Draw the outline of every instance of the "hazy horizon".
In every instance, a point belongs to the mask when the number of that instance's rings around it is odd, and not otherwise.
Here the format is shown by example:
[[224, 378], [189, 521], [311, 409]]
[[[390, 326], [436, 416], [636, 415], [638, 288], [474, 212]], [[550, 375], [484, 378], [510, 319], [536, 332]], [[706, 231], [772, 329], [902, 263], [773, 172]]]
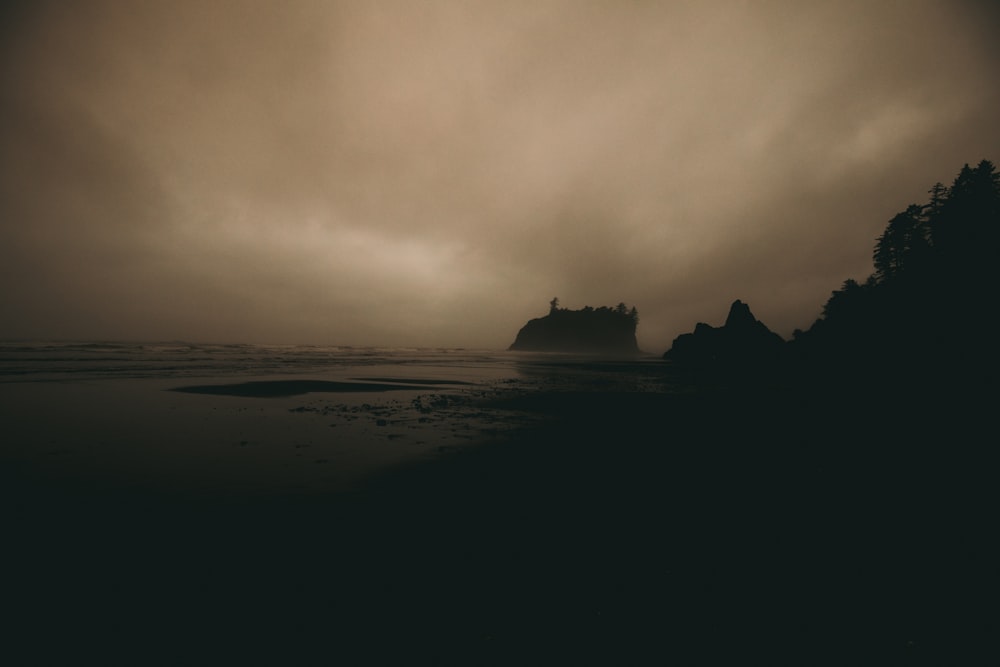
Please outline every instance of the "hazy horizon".
[[527, 320], [545, 315], [554, 296], [568, 309], [624, 303], [639, 309], [639, 348], [658, 354], [699, 321], [719, 326], [736, 298], [782, 338], [813, 323], [832, 289], [870, 274], [872, 245], [893, 214], [923, 201], [934, 182], [949, 184], [963, 164], [1000, 159], [998, 13], [987, 2], [570, 2], [459, 3], [455, 2], [94, 2], [7, 3], [0, 11], [0, 171], [0, 340], [100, 340], [505, 349]]

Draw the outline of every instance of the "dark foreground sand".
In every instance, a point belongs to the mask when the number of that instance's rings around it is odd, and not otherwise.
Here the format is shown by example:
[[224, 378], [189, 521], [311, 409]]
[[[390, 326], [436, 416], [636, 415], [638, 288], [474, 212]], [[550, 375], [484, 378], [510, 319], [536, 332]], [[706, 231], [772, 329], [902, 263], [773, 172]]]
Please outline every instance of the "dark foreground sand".
[[[440, 455], [416, 457], [328, 493], [315, 484], [206, 493], [204, 487], [171, 488], [169, 484], [76, 486], [8, 471], [5, 487], [5, 651], [14, 664], [789, 664], [997, 664], [997, 644], [996, 461], [981, 431], [992, 400], [954, 387], [933, 411], [913, 412], [917, 393], [889, 398], [874, 390], [738, 383], [663, 394], [643, 387], [606, 386], [583, 372], [576, 382], [468, 394], [438, 437], [474, 424], [478, 434]], [[299, 397], [280, 409], [315, 408], [291, 415], [320, 418], [336, 398]], [[434, 406], [401, 402], [418, 417], [433, 418]], [[375, 417], [370, 433], [391, 427], [391, 417]]]

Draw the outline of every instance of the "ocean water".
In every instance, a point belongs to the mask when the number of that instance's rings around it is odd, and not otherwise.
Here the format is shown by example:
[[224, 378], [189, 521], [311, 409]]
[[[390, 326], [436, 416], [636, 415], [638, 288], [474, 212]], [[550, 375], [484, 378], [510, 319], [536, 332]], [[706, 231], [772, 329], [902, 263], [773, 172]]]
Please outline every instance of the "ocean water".
[[98, 380], [155, 379], [182, 384], [199, 379], [221, 378], [266, 380], [283, 376], [366, 381], [378, 377], [403, 380], [476, 384], [504, 381], [521, 383], [525, 389], [544, 387], [619, 389], [645, 391], [675, 391], [679, 378], [659, 358], [652, 355], [628, 360], [602, 360], [581, 356], [482, 349], [324, 346], [310, 345], [213, 344], [180, 342], [17, 342], [0, 342], [0, 384], [32, 382], [90, 382]]
[[390, 366], [411, 369], [437, 369], [437, 375], [451, 368], [455, 375], [466, 377], [490, 377], [516, 373], [515, 366], [524, 360], [506, 352], [486, 350], [394, 348], [297, 345], [210, 344], [178, 342], [0, 342], [0, 382], [113, 379], [226, 377], [316, 374], [338, 374], [349, 369], [369, 370], [373, 368]]

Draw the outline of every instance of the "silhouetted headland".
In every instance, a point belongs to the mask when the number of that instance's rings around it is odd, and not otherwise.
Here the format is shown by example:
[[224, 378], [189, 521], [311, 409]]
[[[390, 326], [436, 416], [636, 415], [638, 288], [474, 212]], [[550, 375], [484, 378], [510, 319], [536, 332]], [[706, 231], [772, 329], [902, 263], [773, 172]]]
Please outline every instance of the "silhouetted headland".
[[929, 199], [925, 204], [911, 204], [891, 218], [872, 250], [874, 272], [861, 282], [848, 278], [827, 300], [818, 319], [806, 330], [797, 329], [787, 343], [754, 318], [743, 302], [734, 302], [725, 325], [719, 329], [699, 322], [693, 333], [678, 336], [663, 358], [683, 364], [723, 371], [755, 362], [787, 374], [787, 379], [835, 389], [868, 386], [884, 393], [923, 391], [936, 396], [940, 387], [947, 385], [981, 389], [993, 382], [999, 363], [993, 327], [985, 321], [1000, 286], [1000, 177], [991, 161], [983, 160], [974, 167], [965, 164], [949, 187], [939, 182], [928, 189]]
[[638, 322], [638, 313], [635, 307], [628, 309], [623, 302], [614, 308], [606, 307], [593, 308], [588, 306], [580, 310], [560, 309], [556, 298], [550, 301], [550, 313], [544, 317], [532, 319], [521, 328], [509, 350], [521, 351], [563, 352], [618, 356], [630, 356], [640, 353], [635, 334]]

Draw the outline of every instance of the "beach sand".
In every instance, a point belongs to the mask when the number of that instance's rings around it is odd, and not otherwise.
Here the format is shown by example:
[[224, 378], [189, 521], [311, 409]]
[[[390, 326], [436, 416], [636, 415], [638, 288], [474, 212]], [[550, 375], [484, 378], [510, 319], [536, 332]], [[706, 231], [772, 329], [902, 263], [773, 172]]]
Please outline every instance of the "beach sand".
[[[675, 374], [563, 363], [558, 372], [536, 363], [520, 376], [478, 385], [440, 385], [364, 392], [324, 391], [261, 398], [248, 378], [193, 382], [107, 381], [96, 391], [63, 384], [5, 392], [4, 429], [19, 439], [5, 461], [10, 635], [28, 663], [229, 664], [720, 664], [740, 660], [772, 664], [919, 663], [995, 650], [995, 616], [972, 611], [995, 588], [995, 560], [983, 525], [994, 496], [973, 422], [956, 431], [955, 411], [977, 412], [964, 402], [919, 428], [885, 418], [883, 405], [862, 398], [845, 411], [834, 392], [752, 383], [720, 387], [688, 384]], [[408, 386], [414, 378], [383, 376], [361, 381]], [[180, 386], [224, 386], [232, 390], [169, 391]]]

